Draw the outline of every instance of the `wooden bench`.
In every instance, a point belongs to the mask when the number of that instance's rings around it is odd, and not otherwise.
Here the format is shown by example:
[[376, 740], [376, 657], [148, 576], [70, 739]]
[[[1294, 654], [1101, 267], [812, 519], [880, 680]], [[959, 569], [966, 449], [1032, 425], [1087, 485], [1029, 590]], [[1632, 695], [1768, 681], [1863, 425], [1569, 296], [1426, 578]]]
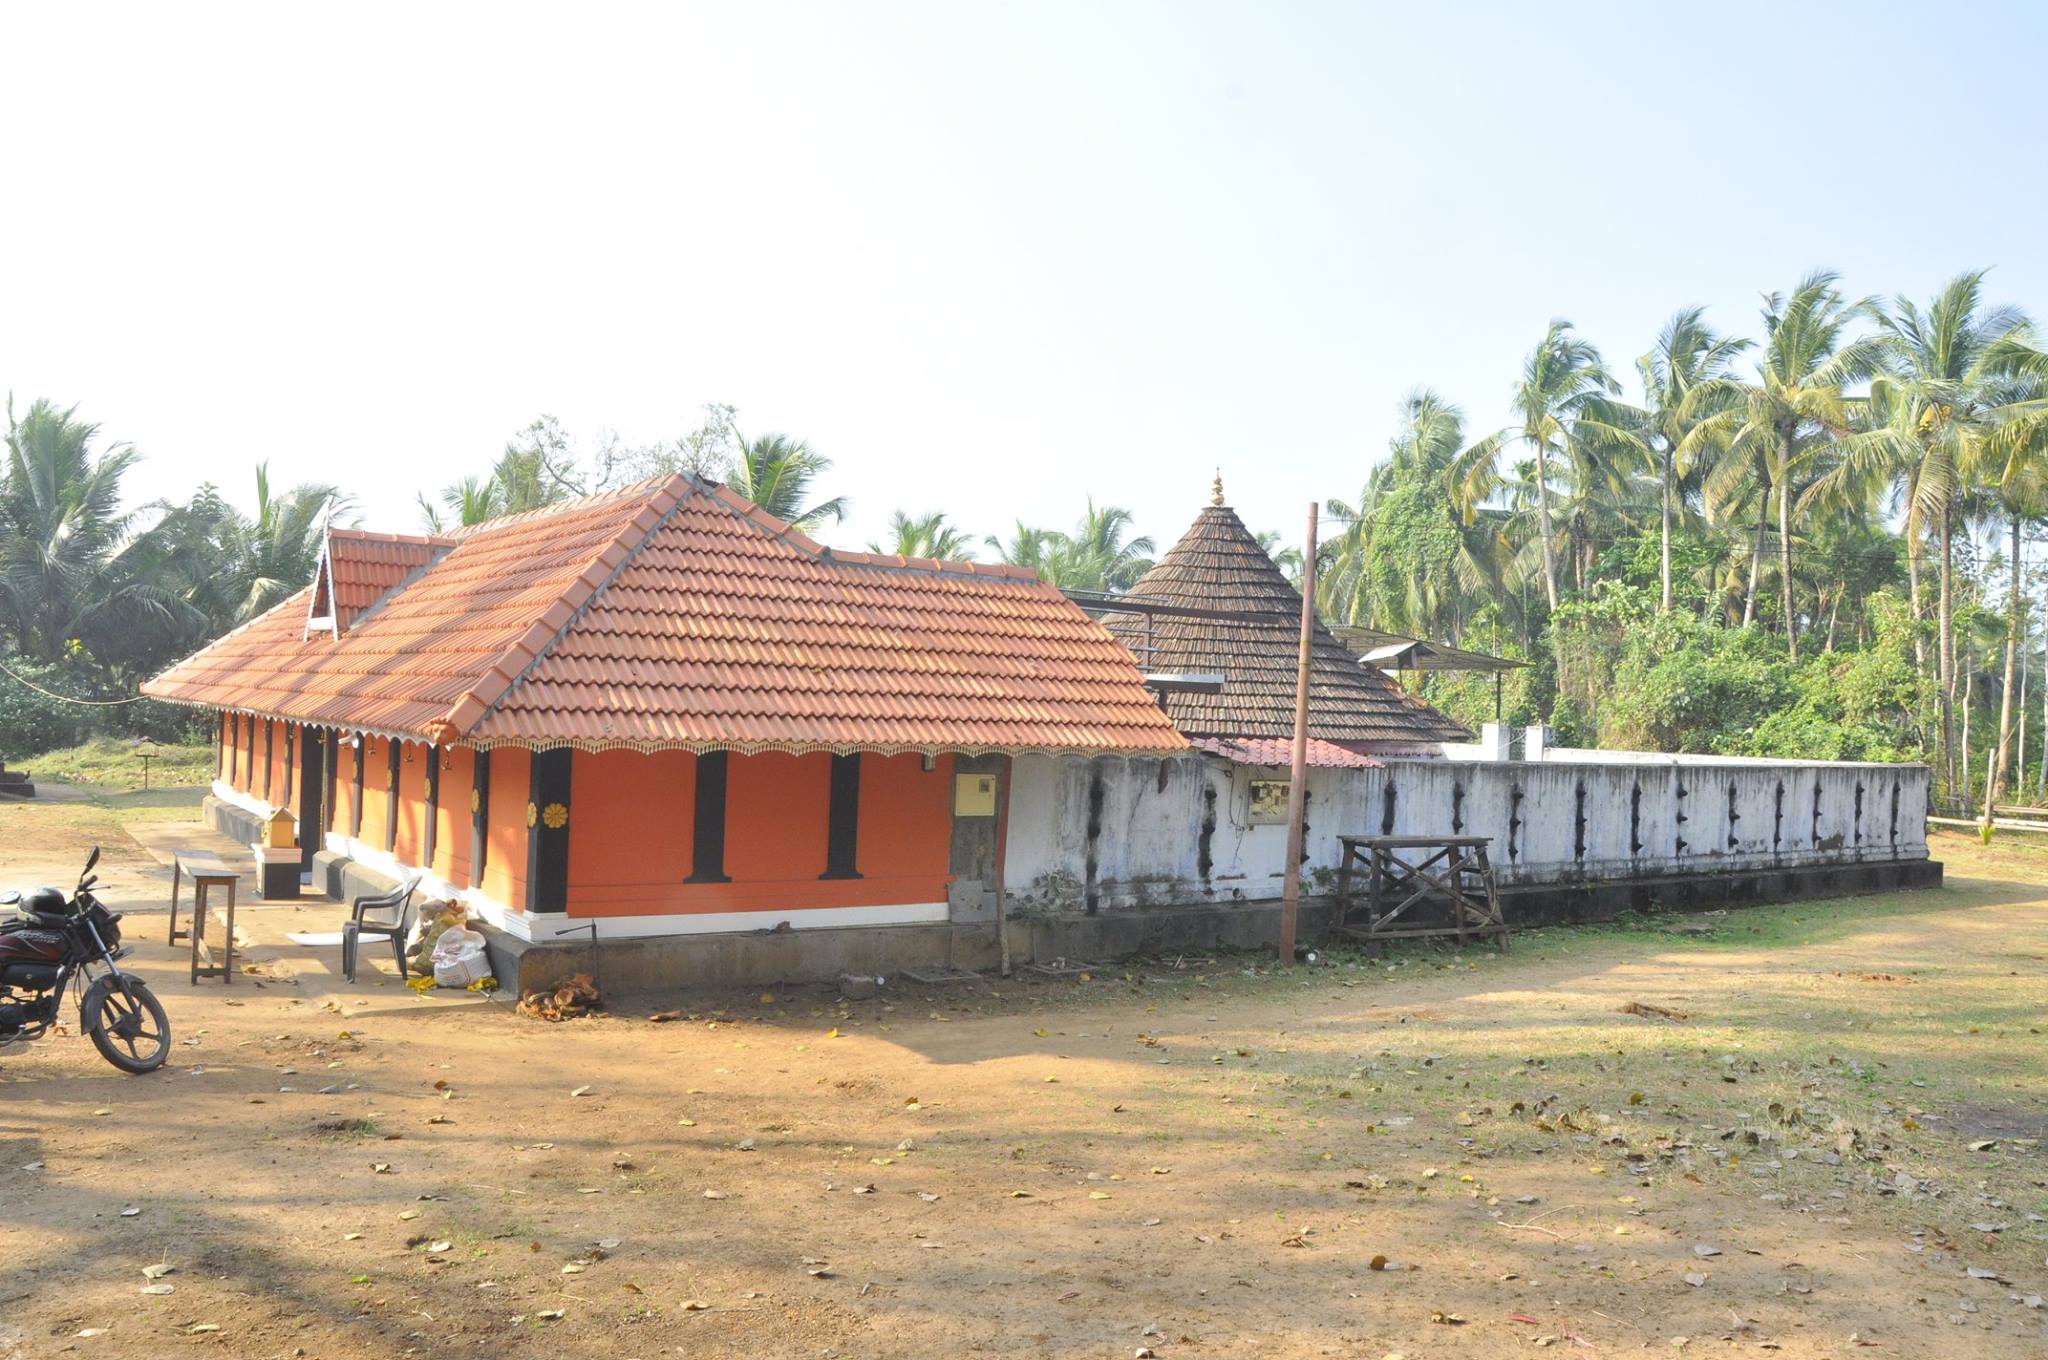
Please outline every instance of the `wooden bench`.
[[[182, 937], [191, 940], [191, 981], [195, 983], [202, 977], [222, 976], [224, 983], [232, 984], [234, 918], [240, 874], [214, 853], [202, 851], [175, 851], [168, 943], [174, 946]], [[216, 965], [205, 937], [210, 888], [224, 885], [228, 894], [225, 912], [226, 930], [222, 961]], [[178, 926], [178, 902], [181, 879], [189, 877], [193, 885], [189, 930], [181, 931]]]
[[[1473, 938], [1494, 938], [1503, 953], [1508, 949], [1509, 935], [1488, 856], [1489, 837], [1455, 836], [1406, 836], [1338, 837], [1342, 851], [1338, 882], [1339, 933], [1372, 946], [1394, 938], [1455, 937], [1460, 945]], [[1368, 880], [1363, 923], [1353, 921], [1353, 886], [1361, 869]], [[1409, 912], [1424, 905], [1448, 907], [1448, 919], [1425, 924]]]

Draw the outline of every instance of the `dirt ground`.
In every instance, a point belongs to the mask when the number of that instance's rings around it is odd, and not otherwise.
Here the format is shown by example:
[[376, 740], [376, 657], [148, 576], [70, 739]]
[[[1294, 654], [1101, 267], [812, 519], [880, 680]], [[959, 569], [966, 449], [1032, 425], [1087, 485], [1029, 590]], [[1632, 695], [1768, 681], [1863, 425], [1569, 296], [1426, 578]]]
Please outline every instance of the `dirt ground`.
[[845, 1004], [819, 988], [734, 996], [621, 998], [610, 1016], [549, 1026], [485, 998], [410, 995], [383, 958], [377, 980], [345, 986], [332, 949], [291, 945], [285, 931], [337, 927], [333, 906], [245, 911], [257, 974], [193, 989], [162, 938], [164, 875], [119, 829], [127, 811], [79, 803], [0, 810], [0, 883], [67, 882], [89, 840], [108, 840], [108, 887], [179, 1037], [169, 1069], [125, 1078], [68, 1035], [0, 1054], [0, 1357], [332, 1357], [1402, 1356], [1767, 1351], [1790, 1357], [2048, 1355], [2048, 852], [1943, 839], [1949, 886], [1934, 892], [1519, 936], [1512, 956], [1415, 952], [1376, 966], [1348, 957], [1283, 976], [1245, 959], [1154, 960], [1077, 983], [994, 982]]

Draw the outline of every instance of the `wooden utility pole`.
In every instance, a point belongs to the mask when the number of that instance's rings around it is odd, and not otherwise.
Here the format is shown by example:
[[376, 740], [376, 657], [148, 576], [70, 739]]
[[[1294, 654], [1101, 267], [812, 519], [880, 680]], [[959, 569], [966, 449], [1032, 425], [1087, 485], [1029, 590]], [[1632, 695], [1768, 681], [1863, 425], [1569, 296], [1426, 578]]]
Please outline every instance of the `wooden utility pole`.
[[1317, 545], [1317, 505], [1310, 503], [1302, 583], [1302, 611], [1292, 752], [1288, 831], [1278, 952], [1280, 965], [1290, 967], [1294, 964], [1303, 849], [1306, 788], [1307, 725], [1315, 615], [1315, 584]]

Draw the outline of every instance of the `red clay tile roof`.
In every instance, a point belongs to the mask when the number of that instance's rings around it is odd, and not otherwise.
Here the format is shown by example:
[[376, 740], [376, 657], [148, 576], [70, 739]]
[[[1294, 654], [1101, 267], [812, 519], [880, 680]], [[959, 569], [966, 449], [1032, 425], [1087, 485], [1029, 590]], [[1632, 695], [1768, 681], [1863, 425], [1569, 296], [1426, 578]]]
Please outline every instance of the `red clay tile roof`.
[[331, 585], [336, 631], [346, 632], [359, 615], [417, 570], [429, 563], [438, 553], [454, 547], [454, 538], [380, 534], [358, 529], [329, 528], [318, 578], [315, 583], [315, 608], [317, 613], [322, 586]]
[[176, 702], [484, 745], [770, 750], [1021, 751], [1165, 754], [1187, 750], [1119, 643], [1060, 594], [1024, 569], [839, 553], [823, 548], [726, 489], [680, 476], [467, 529], [339, 638], [303, 637], [306, 592], [152, 679], [143, 692]]
[[[1292, 759], [1292, 739], [1264, 738], [1229, 739], [1213, 737], [1192, 738], [1192, 745], [1201, 750], [1247, 766], [1290, 768]], [[1309, 768], [1339, 768], [1356, 769], [1383, 768], [1382, 763], [1372, 757], [1312, 737], [1307, 741], [1306, 763]]]
[[[1145, 672], [1223, 673], [1226, 685], [1220, 694], [1168, 693], [1165, 711], [1189, 736], [1292, 739], [1299, 658], [1301, 596], [1230, 507], [1205, 506], [1189, 530], [1128, 593], [1162, 605], [1270, 614], [1272, 621], [1187, 618], [1110, 613], [1105, 620], [1109, 630], [1131, 648]], [[1318, 622], [1311, 649], [1310, 737], [1345, 746], [1409, 746], [1471, 739], [1471, 732], [1367, 666]]]

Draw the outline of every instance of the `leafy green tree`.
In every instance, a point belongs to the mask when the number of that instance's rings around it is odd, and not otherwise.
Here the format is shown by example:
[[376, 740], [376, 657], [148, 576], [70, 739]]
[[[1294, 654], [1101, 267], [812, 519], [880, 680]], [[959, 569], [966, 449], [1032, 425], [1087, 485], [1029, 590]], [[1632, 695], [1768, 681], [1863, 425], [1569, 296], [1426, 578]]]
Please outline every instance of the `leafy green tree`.
[[1418, 389], [1402, 399], [1402, 423], [1389, 443], [1389, 457], [1375, 468], [1356, 507], [1333, 499], [1325, 507], [1333, 523], [1341, 527], [1319, 565], [1318, 608], [1344, 623], [1456, 641], [1472, 608], [1498, 586], [1503, 549], [1501, 516], [1477, 504], [1491, 477], [1491, 459], [1482, 448], [1465, 446], [1461, 411], [1429, 389]]

